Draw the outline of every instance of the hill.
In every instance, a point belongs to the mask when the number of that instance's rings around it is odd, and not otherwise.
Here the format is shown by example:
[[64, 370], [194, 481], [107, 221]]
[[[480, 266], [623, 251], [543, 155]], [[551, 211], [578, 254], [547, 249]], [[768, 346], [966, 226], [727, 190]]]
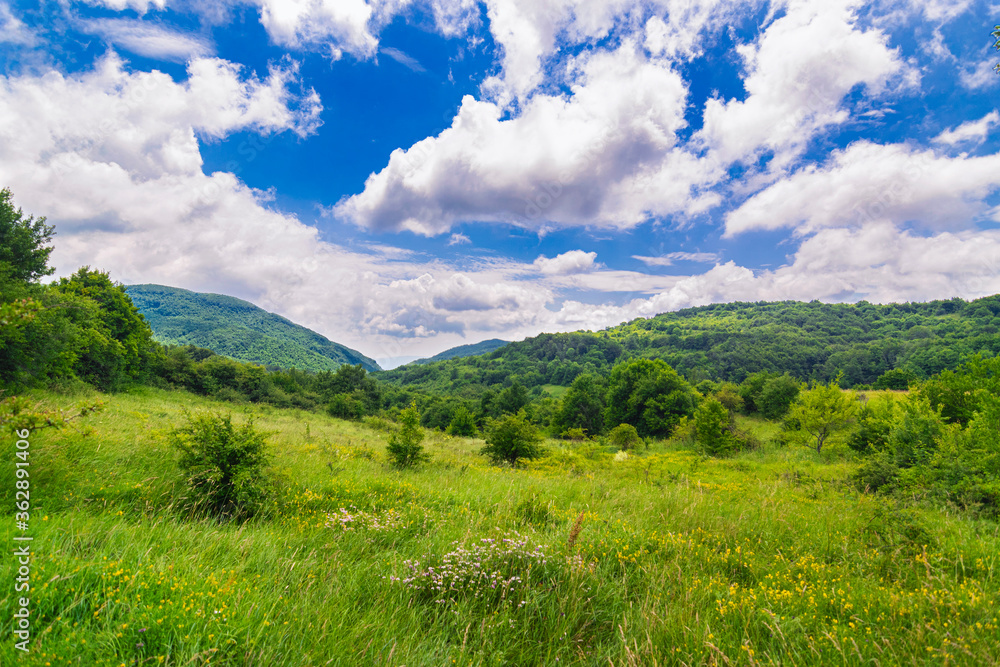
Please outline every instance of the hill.
[[970, 301], [956, 300], [880, 305], [863, 302], [852, 304], [785, 302], [732, 303], [692, 308], [631, 321], [599, 332], [547, 334], [516, 342], [484, 355], [403, 367], [379, 375], [383, 380], [439, 393], [455, 393], [473, 396], [492, 385], [503, 384], [516, 377], [524, 386], [567, 385], [581, 372], [604, 373], [623, 356], [661, 358], [693, 381], [708, 379], [742, 381], [748, 374], [763, 371], [788, 374], [803, 380], [831, 380], [842, 370], [845, 387], [872, 383], [888, 370], [901, 369], [920, 379], [957, 366], [963, 358], [973, 353], [1000, 354], [1000, 295]]
[[125, 288], [135, 305], [149, 323], [157, 340], [162, 343], [176, 345], [195, 345], [238, 360], [276, 367], [314, 371], [333, 370], [345, 364], [353, 365], [360, 364], [368, 371], [381, 370], [376, 362], [354, 350], [334, 342], [311, 330], [235, 297], [195, 292], [167, 286], [146, 284], [129, 286]]
[[491, 352], [509, 344], [509, 341], [498, 339], [490, 339], [478, 343], [458, 346], [451, 348], [429, 358], [415, 360], [411, 363], [422, 365], [453, 358], [459, 358], [484, 354]]

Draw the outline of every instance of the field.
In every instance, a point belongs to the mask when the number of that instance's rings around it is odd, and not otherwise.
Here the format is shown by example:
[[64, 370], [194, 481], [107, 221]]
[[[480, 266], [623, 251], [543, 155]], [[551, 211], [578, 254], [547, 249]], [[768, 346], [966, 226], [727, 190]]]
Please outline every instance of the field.
[[[388, 422], [342, 422], [309, 412], [217, 403], [185, 393], [147, 389], [105, 397], [106, 409], [65, 430], [43, 429], [31, 435], [31, 652], [16, 651], [9, 633], [0, 648], [0, 665], [758, 665], [987, 665], [1000, 663], [1000, 532], [996, 523], [914, 500], [905, 506], [856, 492], [845, 480], [855, 464], [847, 451], [834, 447], [823, 453], [768, 444], [774, 426], [744, 419], [766, 445], [730, 460], [707, 459], [678, 442], [659, 443], [625, 458], [594, 445], [547, 442], [549, 455], [522, 470], [495, 468], [477, 453], [483, 442], [430, 433], [424, 443], [434, 461], [414, 471], [397, 471], [385, 463]], [[191, 516], [167, 434], [190, 411], [227, 410], [270, 431], [274, 467], [282, 488], [265, 516], [237, 526]], [[14, 558], [6, 557], [0, 613], [11, 619], [16, 605]], [[2, 468], [4, 507], [13, 508], [13, 446], [8, 446]], [[49, 406], [69, 406], [89, 397], [36, 393]], [[6, 545], [14, 544], [14, 516], [8, 509], [0, 534]]]

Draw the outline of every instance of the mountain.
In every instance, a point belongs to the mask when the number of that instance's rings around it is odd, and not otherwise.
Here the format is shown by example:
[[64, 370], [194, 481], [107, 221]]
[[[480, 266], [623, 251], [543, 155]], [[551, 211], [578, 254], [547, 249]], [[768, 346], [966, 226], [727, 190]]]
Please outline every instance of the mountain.
[[237, 298], [223, 295], [193, 292], [168, 286], [145, 284], [124, 287], [134, 303], [147, 320], [159, 342], [174, 345], [195, 345], [238, 360], [276, 367], [315, 371], [334, 370], [344, 364], [361, 364], [368, 372], [381, 370], [376, 362], [356, 351], [334, 342], [313, 331]]
[[581, 372], [604, 374], [624, 356], [661, 358], [693, 381], [708, 379], [740, 382], [753, 372], [787, 373], [800, 379], [828, 381], [841, 373], [844, 386], [871, 384], [888, 370], [899, 369], [919, 379], [958, 366], [966, 356], [977, 353], [993, 356], [1000, 354], [1000, 295], [967, 302], [961, 299], [928, 302], [877, 305], [862, 301], [856, 304], [803, 303], [794, 301], [720, 304], [687, 309], [635, 320], [598, 332], [547, 334], [511, 343], [488, 354], [406, 366], [379, 374], [382, 380], [429, 391], [473, 396], [493, 385], [503, 384], [513, 377], [528, 388], [546, 385], [568, 385]]
[[410, 363], [422, 365], [444, 360], [478, 355], [488, 353], [507, 345], [509, 341], [498, 339], [490, 339], [477, 343], [458, 346], [448, 349], [430, 358], [418, 359]]

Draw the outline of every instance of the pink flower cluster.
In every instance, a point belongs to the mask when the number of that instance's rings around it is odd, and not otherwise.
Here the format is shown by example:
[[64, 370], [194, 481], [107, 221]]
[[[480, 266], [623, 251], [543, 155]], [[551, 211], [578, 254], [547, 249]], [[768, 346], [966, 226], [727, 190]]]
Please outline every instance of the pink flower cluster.
[[485, 538], [467, 548], [455, 541], [456, 548], [442, 556], [426, 558], [424, 564], [417, 560], [408, 560], [403, 563], [408, 575], [401, 577], [389, 577], [390, 581], [423, 594], [438, 604], [454, 603], [461, 599], [473, 599], [495, 604], [509, 602], [522, 606], [527, 603], [516, 593], [540, 579], [549, 560], [540, 544], [530, 548], [527, 539], [513, 532], [510, 536], [497, 539]]
[[350, 510], [341, 507], [337, 512], [327, 514], [326, 527], [336, 529], [347, 530], [362, 529], [379, 532], [384, 532], [398, 528], [403, 525], [403, 517], [392, 508], [380, 515], [359, 510], [353, 504]]

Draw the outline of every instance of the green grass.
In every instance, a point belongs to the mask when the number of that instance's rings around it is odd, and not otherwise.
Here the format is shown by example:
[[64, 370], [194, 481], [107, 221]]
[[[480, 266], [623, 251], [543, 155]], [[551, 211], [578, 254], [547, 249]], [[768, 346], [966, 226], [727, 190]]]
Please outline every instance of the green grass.
[[[284, 487], [267, 516], [239, 526], [191, 516], [166, 433], [190, 410], [244, 410], [179, 392], [146, 390], [106, 398], [107, 409], [67, 431], [41, 430], [31, 436], [32, 642], [30, 654], [15, 651], [9, 635], [0, 647], [2, 665], [713, 665], [983, 665], [1000, 663], [1000, 537], [997, 524], [915, 501], [906, 508], [858, 494], [843, 481], [856, 464], [841, 450], [763, 448], [726, 460], [707, 459], [677, 443], [661, 443], [621, 461], [594, 445], [548, 441], [550, 455], [521, 470], [492, 468], [478, 452], [483, 442], [430, 433], [423, 444], [435, 461], [412, 472], [386, 466], [384, 422], [349, 423], [306, 412], [249, 407], [259, 427], [273, 431], [274, 468]], [[517, 534], [525, 545], [489, 561], [503, 577], [521, 576], [505, 598], [477, 580], [463, 580], [450, 592], [411, 588], [393, 579], [408, 576], [407, 559], [440, 566], [445, 553]], [[13, 445], [2, 465], [4, 508], [13, 506]], [[0, 596], [0, 614], [10, 619], [16, 603], [10, 582]], [[740, 424], [766, 441], [774, 434], [772, 424], [749, 420]], [[82, 398], [38, 394], [49, 405], [71, 405]], [[14, 517], [8, 510], [0, 535], [11, 546]], [[12, 557], [0, 562], [5, 581], [14, 582]], [[583, 527], [572, 547], [567, 538], [578, 519]], [[328, 526], [328, 512], [348, 518]]]
[[566, 386], [546, 384], [541, 386], [541, 389], [550, 396], [557, 399], [562, 399], [570, 388]]

